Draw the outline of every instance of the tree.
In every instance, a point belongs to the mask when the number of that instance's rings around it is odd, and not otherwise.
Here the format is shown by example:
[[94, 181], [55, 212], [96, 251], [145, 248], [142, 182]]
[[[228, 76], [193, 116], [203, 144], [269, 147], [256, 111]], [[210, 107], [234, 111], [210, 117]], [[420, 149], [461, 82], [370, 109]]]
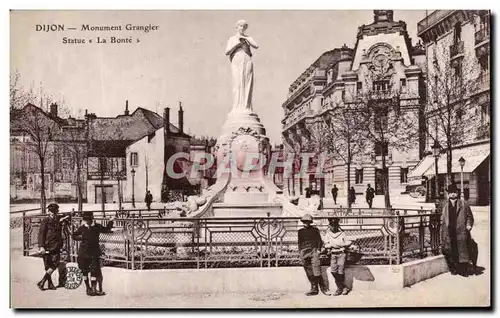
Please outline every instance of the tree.
[[83, 182], [83, 178], [85, 171], [85, 164], [87, 156], [87, 130], [83, 127], [79, 127], [77, 123], [75, 126], [65, 127], [59, 139], [59, 142], [62, 146], [63, 151], [68, 154], [71, 160], [71, 165], [76, 171], [77, 201], [78, 199], [78, 211], [83, 211], [83, 190], [85, 186]]
[[389, 182], [387, 162], [386, 157], [392, 158], [391, 150], [397, 150], [401, 152], [405, 152], [414, 147], [418, 136], [418, 116], [419, 104], [411, 102], [402, 103], [399, 94], [394, 84], [389, 81], [383, 83], [387, 87], [379, 87], [368, 75], [367, 80], [367, 88], [361, 98], [357, 99], [354, 107], [363, 118], [363, 122], [366, 123], [361, 131], [361, 135], [366, 141], [374, 146], [376, 156], [378, 153], [381, 157], [382, 178], [384, 187], [384, 200], [386, 208], [390, 208]]
[[145, 174], [145, 184], [146, 194], [149, 189], [149, 170], [150, 170], [152, 166], [146, 153], [145, 156], [144, 160]]
[[[357, 109], [352, 104], [346, 103], [335, 103], [323, 116], [323, 121], [315, 124], [312, 129], [312, 141], [313, 149], [317, 149], [333, 157], [333, 159], [342, 161], [347, 166], [347, 191], [351, 186], [351, 182], [350, 172], [353, 159], [358, 156], [362, 156], [366, 146], [366, 142], [361, 132], [364, 128], [364, 116], [360, 116]], [[348, 199], [348, 207], [351, 208], [351, 203]]]
[[60, 128], [56, 121], [55, 121], [39, 108], [33, 105], [29, 104], [21, 110], [13, 110], [11, 114], [13, 122], [12, 121], [11, 129], [18, 130], [27, 137], [23, 145], [29, 153], [34, 153], [38, 159], [40, 171], [41, 186], [40, 191], [41, 207], [42, 213], [45, 213], [46, 203], [46, 195], [45, 191], [46, 187], [45, 173], [48, 161], [52, 158], [54, 151], [54, 144], [53, 139], [54, 135], [58, 133]]
[[426, 129], [427, 134], [432, 140], [440, 145], [441, 151], [446, 153], [446, 185], [454, 183], [452, 171], [452, 147], [463, 142], [472, 125], [474, 117], [469, 114], [472, 103], [469, 97], [478, 84], [477, 69], [466, 52], [465, 57], [457, 56], [459, 52], [464, 50], [462, 41], [452, 41], [451, 37], [440, 40], [439, 45], [434, 45], [432, 54], [429, 58], [429, 66], [428, 87], [429, 102], [427, 106], [428, 122]]

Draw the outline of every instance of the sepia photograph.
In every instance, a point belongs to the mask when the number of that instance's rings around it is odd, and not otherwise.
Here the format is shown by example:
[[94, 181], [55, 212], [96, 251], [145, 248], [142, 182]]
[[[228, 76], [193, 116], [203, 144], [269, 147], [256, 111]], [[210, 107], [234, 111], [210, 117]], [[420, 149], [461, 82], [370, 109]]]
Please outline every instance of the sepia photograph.
[[469, 307], [492, 309], [491, 205], [492, 191], [491, 147], [490, 42], [492, 10], [396, 10], [34, 10], [12, 9], [9, 13], [9, 71], [10, 309], [84, 308], [113, 309], [225, 309], [446, 308]]

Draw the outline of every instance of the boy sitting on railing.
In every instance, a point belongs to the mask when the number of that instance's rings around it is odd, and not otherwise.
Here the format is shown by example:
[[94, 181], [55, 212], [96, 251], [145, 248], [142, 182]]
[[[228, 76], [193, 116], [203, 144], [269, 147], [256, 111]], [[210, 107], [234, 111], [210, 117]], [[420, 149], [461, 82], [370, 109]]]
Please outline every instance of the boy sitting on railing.
[[340, 219], [338, 218], [328, 218], [329, 225], [323, 239], [324, 246], [328, 251], [331, 256], [330, 269], [337, 286], [337, 291], [332, 295], [336, 296], [349, 294], [349, 290], [345, 284], [345, 273], [346, 253], [346, 249], [353, 243], [347, 239], [345, 233], [341, 230], [339, 225]]

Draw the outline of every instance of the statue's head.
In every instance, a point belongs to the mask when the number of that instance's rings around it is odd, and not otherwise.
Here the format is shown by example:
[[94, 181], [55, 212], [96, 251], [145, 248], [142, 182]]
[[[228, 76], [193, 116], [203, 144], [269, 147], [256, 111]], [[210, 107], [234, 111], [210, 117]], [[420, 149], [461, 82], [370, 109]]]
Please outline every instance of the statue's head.
[[236, 25], [236, 28], [240, 34], [244, 33], [248, 27], [248, 23], [244, 20], [239, 20]]

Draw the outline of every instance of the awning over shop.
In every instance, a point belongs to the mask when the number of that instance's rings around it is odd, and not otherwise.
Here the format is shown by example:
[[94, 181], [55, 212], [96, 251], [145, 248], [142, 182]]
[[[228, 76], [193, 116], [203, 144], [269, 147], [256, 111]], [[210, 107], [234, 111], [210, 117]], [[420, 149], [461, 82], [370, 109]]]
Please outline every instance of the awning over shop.
[[[461, 168], [458, 159], [462, 156], [465, 160], [465, 164], [463, 170], [464, 173], [469, 173], [474, 171], [490, 154], [490, 145], [488, 144], [479, 145], [465, 148], [455, 149], [452, 150], [452, 173], [461, 173]], [[447, 154], [441, 154], [438, 161], [438, 174], [446, 174], [447, 168]], [[430, 167], [425, 171], [424, 176], [429, 177], [435, 175], [435, 166], [433, 162]]]
[[422, 178], [422, 176], [427, 170], [434, 162], [434, 157], [432, 156], [427, 156], [421, 159], [421, 160], [410, 173], [407, 178], [411, 181], [416, 181], [414, 180], [420, 181]]

